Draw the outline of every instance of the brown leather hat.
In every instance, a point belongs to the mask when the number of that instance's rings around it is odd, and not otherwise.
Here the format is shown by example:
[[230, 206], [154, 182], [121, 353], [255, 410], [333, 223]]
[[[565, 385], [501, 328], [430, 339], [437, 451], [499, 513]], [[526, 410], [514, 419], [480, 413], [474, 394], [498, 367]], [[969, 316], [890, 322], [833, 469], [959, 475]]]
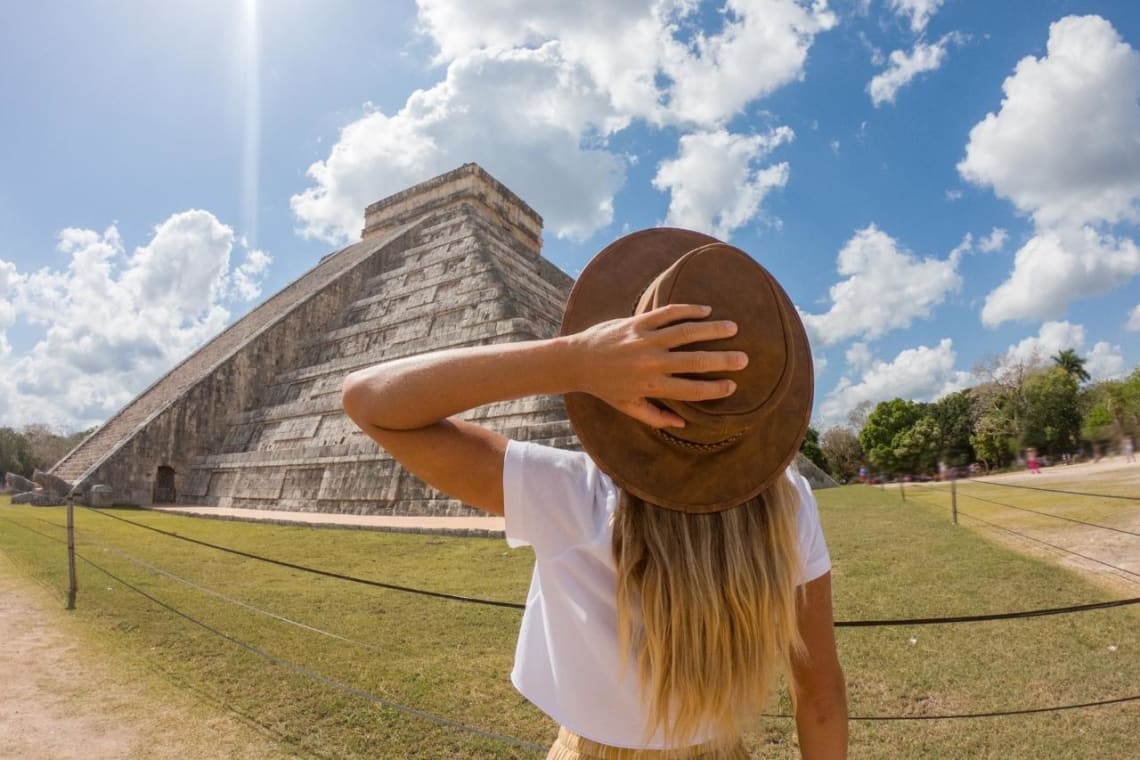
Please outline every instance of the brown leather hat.
[[749, 365], [741, 371], [693, 376], [705, 379], [731, 377], [738, 385], [734, 394], [726, 398], [697, 402], [654, 400], [684, 418], [686, 427], [656, 430], [586, 393], [566, 394], [568, 417], [585, 450], [616, 484], [651, 504], [688, 513], [710, 513], [729, 509], [755, 497], [778, 478], [795, 457], [805, 435], [811, 413], [814, 378], [810, 348], [805, 329], [790, 299], [772, 276], [745, 252], [701, 233], [681, 229], [657, 228], [633, 233], [610, 244], [590, 261], [575, 283], [566, 307], [560, 334], [571, 334], [603, 321], [630, 316], [672, 303], [710, 305], [710, 320], [729, 319], [738, 323], [738, 334], [728, 339], [688, 345], [679, 350], [741, 350], [749, 355]]

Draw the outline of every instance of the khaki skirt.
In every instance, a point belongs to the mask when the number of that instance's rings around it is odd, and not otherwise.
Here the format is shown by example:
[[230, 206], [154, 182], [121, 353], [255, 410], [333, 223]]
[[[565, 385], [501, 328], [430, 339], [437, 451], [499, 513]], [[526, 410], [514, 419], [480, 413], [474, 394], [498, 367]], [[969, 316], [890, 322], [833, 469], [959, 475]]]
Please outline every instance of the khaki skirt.
[[748, 760], [749, 754], [742, 744], [719, 749], [708, 743], [681, 749], [659, 750], [618, 748], [596, 742], [582, 737], [562, 727], [557, 739], [547, 755], [547, 760]]

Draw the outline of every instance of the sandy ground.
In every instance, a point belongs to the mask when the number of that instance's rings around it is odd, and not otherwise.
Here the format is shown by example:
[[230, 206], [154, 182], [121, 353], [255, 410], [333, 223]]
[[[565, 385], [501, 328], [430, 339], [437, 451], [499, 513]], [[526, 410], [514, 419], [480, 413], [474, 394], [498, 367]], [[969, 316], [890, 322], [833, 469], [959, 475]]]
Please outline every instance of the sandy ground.
[[217, 707], [200, 703], [148, 673], [131, 673], [129, 665], [101, 661], [96, 647], [82, 644], [85, 639], [59, 602], [23, 576], [7, 557], [0, 555], [0, 757], [4, 760], [117, 760], [140, 758], [242, 758], [253, 759], [289, 757], [262, 734]]
[[[1075, 570], [1096, 584], [1131, 597], [1140, 595], [1140, 568], [1140, 537], [1062, 521], [1048, 521], [1049, 528], [1040, 527], [1045, 518], [1036, 519], [1033, 515], [1002, 510], [986, 519], [1056, 546], [1100, 560], [1099, 562], [1065, 553], [980, 524], [965, 517], [961, 523], [989, 539], [1022, 553]], [[1091, 463], [1043, 468], [1038, 476], [1025, 471], [983, 477], [983, 480], [1012, 485], [1061, 490], [1110, 493], [1140, 497], [1140, 461], [1128, 463], [1121, 456]], [[1107, 498], [1106, 503], [1120, 510], [1109, 525], [1140, 534], [1140, 502]], [[1007, 499], [990, 493], [986, 497], [1014, 504], [1049, 511], [1033, 504], [1030, 491], [1010, 489]], [[971, 499], [959, 497], [959, 505], [965, 511], [972, 510]], [[1107, 563], [1131, 572], [1119, 572], [1101, 563]], [[1027, 519], [1034, 527], [1024, 527]], [[1098, 520], [1085, 518], [1090, 523]]]

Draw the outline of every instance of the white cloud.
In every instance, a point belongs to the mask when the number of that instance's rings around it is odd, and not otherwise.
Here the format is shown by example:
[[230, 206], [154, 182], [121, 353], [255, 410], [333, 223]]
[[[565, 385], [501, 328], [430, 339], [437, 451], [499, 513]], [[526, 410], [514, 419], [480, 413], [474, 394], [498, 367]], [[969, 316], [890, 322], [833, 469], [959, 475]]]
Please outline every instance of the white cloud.
[[536, 3], [526, 0], [419, 0], [421, 29], [439, 46], [439, 61], [455, 61], [477, 50], [538, 46], [553, 40], [559, 41], [561, 54], [568, 65], [582, 68], [595, 87], [608, 95], [617, 114], [657, 121], [685, 122], [707, 126], [720, 125], [751, 101], [801, 77], [808, 52], [816, 34], [834, 27], [837, 21], [824, 0], [727, 0], [722, 9], [723, 26], [711, 36], [699, 28], [699, 3], [688, 0], [625, 0], [591, 4], [588, 10], [575, 3]]
[[1140, 274], [1140, 254], [1134, 242], [1114, 229], [1115, 225], [1140, 221], [1140, 54], [1124, 41], [1108, 21], [1097, 16], [1069, 16], [1051, 24], [1046, 56], [1023, 58], [1002, 85], [1005, 95], [999, 113], [991, 113], [973, 127], [958, 171], [965, 180], [988, 187], [1033, 219], [1036, 233], [1017, 253], [1010, 277], [987, 296], [981, 317], [991, 327], [1007, 320], [1057, 318], [1074, 300], [1110, 291]]
[[1042, 324], [1037, 335], [1028, 337], [1009, 347], [1006, 352], [1006, 360], [1013, 363], [1035, 364], [1048, 362], [1051, 357], [1064, 350], [1070, 349], [1079, 351], [1084, 344], [1086, 336], [1084, 327], [1064, 321], [1050, 321]]
[[957, 271], [960, 250], [945, 260], [930, 258], [919, 260], [911, 252], [900, 248], [894, 239], [872, 224], [854, 234], [838, 255], [838, 272], [847, 278], [829, 288], [831, 308], [824, 314], [803, 314], [805, 323], [816, 339], [830, 345], [855, 336], [873, 340], [891, 330], [908, 327], [915, 319], [928, 317], [935, 306], [943, 302], [947, 294], [958, 290], [963, 282]]
[[1001, 250], [1004, 246], [1008, 238], [1008, 233], [1004, 228], [994, 227], [989, 235], [981, 239], [978, 244], [978, 248], [983, 252], [995, 252]]
[[1049, 366], [1053, 357], [1064, 350], [1073, 350], [1086, 359], [1085, 368], [1093, 380], [1112, 378], [1124, 374], [1125, 362], [1120, 346], [1101, 341], [1094, 344], [1091, 350], [1085, 353], [1086, 331], [1083, 326], [1063, 321], [1050, 321], [1042, 324], [1037, 335], [1028, 337], [1009, 347], [1004, 355], [1008, 363], [1040, 364]]
[[895, 50], [889, 56], [887, 69], [873, 77], [867, 86], [867, 90], [875, 107], [894, 102], [898, 91], [920, 74], [937, 70], [945, 60], [949, 43], [961, 39], [956, 35], [949, 33], [936, 42], [928, 44], [921, 41], [916, 42], [909, 54], [902, 50]]
[[1140, 332], [1140, 303], [1129, 313], [1124, 329], [1133, 332]]
[[[968, 386], [972, 377], [968, 373], [955, 369], [956, 357], [951, 338], [944, 338], [934, 347], [921, 346], [901, 351], [892, 361], [872, 360], [856, 369], [860, 377], [856, 382], [845, 374], [819, 405], [818, 414], [823, 427], [844, 423], [850, 410], [864, 401], [875, 403], [897, 397], [918, 401], [931, 401]], [[860, 355], [860, 362], [866, 358]]]
[[261, 277], [265, 274], [272, 259], [267, 253], [258, 249], [249, 249], [246, 253], [243, 263], [233, 270], [231, 281], [233, 296], [239, 300], [246, 301], [254, 301], [261, 293]]
[[[837, 18], [827, 9], [826, 1], [796, 2], [789, 0], [730, 0], [724, 5], [736, 19], [727, 22], [722, 32], [710, 37], [698, 32], [692, 44], [684, 44], [672, 34], [665, 38], [660, 66], [672, 83], [668, 101], [668, 112], [673, 119], [700, 124], [720, 123], [739, 111], [748, 103], [800, 78], [807, 55], [815, 35], [834, 27]], [[690, 12], [696, 9], [697, 2], [660, 2]]]
[[862, 342], [854, 342], [845, 353], [845, 358], [849, 369], [853, 370], [857, 372], [861, 372], [869, 368], [873, 362], [874, 358], [867, 344]]
[[1126, 364], [1119, 345], [1112, 345], [1104, 341], [1100, 341], [1095, 344], [1086, 358], [1085, 368], [1093, 381], [1118, 378], [1125, 374]]
[[[657, 126], [669, 124], [700, 133], [715, 133], [750, 103], [799, 78], [815, 35], [837, 23], [824, 0], [728, 0], [721, 27], [712, 35], [701, 30], [697, 3], [686, 0], [627, 0], [593, 4], [587, 11], [573, 3], [534, 3], [527, 0], [420, 0], [419, 27], [438, 47], [437, 63], [448, 65], [445, 80], [415, 93], [392, 115], [373, 109], [344, 128], [326, 158], [309, 167], [310, 186], [290, 199], [300, 234], [337, 244], [358, 237], [366, 204], [470, 160], [480, 163], [535, 207], [554, 236], [584, 238], [612, 222], [614, 196], [624, 181], [625, 160], [607, 149], [607, 139], [637, 119]], [[780, 179], [771, 172], [763, 179], [770, 184]]]
[[536, 207], [555, 236], [584, 237], [612, 221], [612, 198], [625, 177], [621, 159], [608, 151], [586, 145], [582, 135], [593, 132], [603, 134], [616, 127], [607, 100], [582, 79], [582, 70], [564, 64], [556, 42], [537, 49], [473, 53], [449, 65], [446, 79], [429, 90], [416, 91], [398, 113], [390, 117], [376, 110], [345, 127], [327, 159], [313, 164], [307, 173], [317, 184], [292, 197], [291, 204], [304, 235], [334, 243], [356, 238], [362, 226], [364, 209], [369, 203], [469, 161], [477, 161]]
[[1031, 238], [1015, 255], [1014, 266], [1009, 278], [987, 295], [981, 314], [982, 322], [989, 326], [995, 326], [1007, 320], [1028, 320], [1056, 318], [1064, 314], [1069, 303], [1080, 298], [1107, 292], [1140, 273], [1140, 249], [1133, 241], [1100, 234], [1090, 227], [1074, 231], [1043, 231]]
[[665, 223], [709, 232], [719, 238], [728, 239], [734, 231], [756, 216], [764, 198], [772, 189], [785, 186], [789, 176], [789, 167], [786, 162], [763, 167], [757, 166], [758, 162], [777, 146], [794, 138], [794, 134], [789, 127], [780, 127], [760, 135], [736, 135], [723, 130], [685, 135], [680, 140], [678, 157], [660, 162], [653, 184], [656, 189], [672, 193]]
[[919, 33], [924, 30], [931, 17], [937, 12], [945, 0], [889, 0], [890, 9], [900, 16], [909, 16], [912, 32]]
[[0, 361], [4, 360], [11, 350], [6, 334], [7, 329], [14, 324], [17, 316], [14, 298], [19, 276], [14, 264], [0, 260]]
[[962, 198], [962, 191], [958, 189], [946, 189], [945, 194], [946, 200], [951, 202], [959, 200]]
[[70, 228], [59, 233], [59, 251], [70, 258], [66, 269], [19, 274], [11, 263], [0, 261], [0, 294], [8, 303], [8, 325], [13, 315], [42, 330], [41, 338], [26, 352], [10, 354], [0, 380], [0, 424], [17, 426], [41, 421], [62, 428], [86, 427], [107, 417], [168, 368], [221, 329], [228, 322], [231, 306], [256, 295], [260, 288], [259, 278], [271, 261], [263, 251], [246, 250], [245, 262], [234, 270], [229, 263], [235, 247], [233, 231], [207, 211], [193, 210], [175, 214], [157, 226], [151, 240], [128, 255], [115, 226], [101, 232]]
[[991, 113], [971, 129], [965, 156], [957, 167], [964, 180], [991, 188], [1041, 225], [1075, 225], [1136, 219], [1140, 185], [1140, 55], [1121, 38], [1109, 22], [1097, 16], [1067, 17], [1051, 24], [1046, 57], [1024, 57], [1003, 84], [1004, 97], [999, 113]]

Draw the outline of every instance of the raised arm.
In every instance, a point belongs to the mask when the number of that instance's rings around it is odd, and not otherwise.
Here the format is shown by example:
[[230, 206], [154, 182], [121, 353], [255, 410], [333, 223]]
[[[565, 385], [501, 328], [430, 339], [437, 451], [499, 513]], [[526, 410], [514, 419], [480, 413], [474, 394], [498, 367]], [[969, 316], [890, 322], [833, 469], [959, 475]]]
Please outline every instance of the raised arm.
[[793, 686], [796, 697], [795, 718], [803, 760], [843, 760], [847, 757], [848, 735], [846, 693], [844, 675], [838, 659], [834, 633], [830, 571], [805, 585], [798, 611], [798, 624], [805, 646], [805, 653], [793, 661]]
[[602, 323], [574, 335], [539, 341], [453, 349], [396, 360], [355, 372], [346, 377], [342, 393], [343, 407], [356, 424], [419, 478], [449, 495], [494, 514], [503, 514], [502, 469], [507, 440], [502, 435], [452, 416], [485, 404], [531, 395], [585, 392], [598, 396], [617, 409], [655, 427], [684, 424], [678, 416], [647, 401], [651, 398], [698, 400], [725, 397], [736, 389], [731, 380], [689, 380], [675, 375], [736, 370], [745, 367], [748, 358], [741, 352], [673, 351], [688, 344], [730, 337], [737, 329], [730, 321], [703, 322], [709, 311], [703, 306], [671, 305], [634, 317]]

